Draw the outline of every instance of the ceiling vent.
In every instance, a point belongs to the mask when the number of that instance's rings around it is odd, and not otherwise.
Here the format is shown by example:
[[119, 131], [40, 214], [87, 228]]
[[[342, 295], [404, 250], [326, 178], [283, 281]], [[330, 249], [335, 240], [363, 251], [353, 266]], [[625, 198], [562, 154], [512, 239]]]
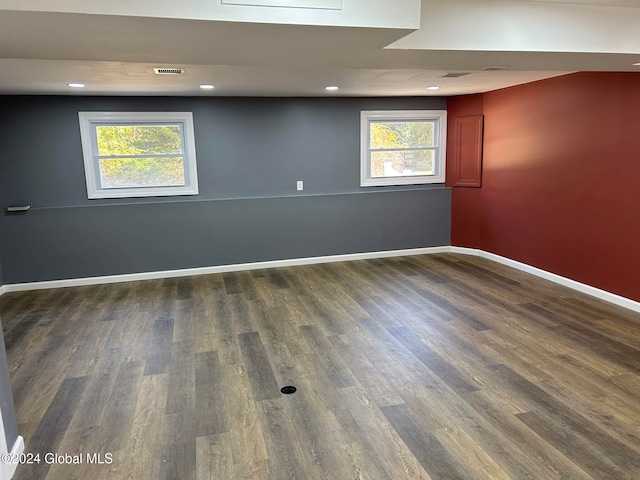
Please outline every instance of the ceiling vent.
[[163, 68], [155, 68], [153, 69], [155, 74], [158, 75], [178, 75], [183, 74], [185, 73], [185, 69], [181, 68], [167, 68], [161, 67]]
[[507, 69], [507, 67], [505, 66], [488, 66], [484, 68], [483, 67], [482, 71], [502, 71]]
[[440, 78], [457, 78], [469, 75], [472, 72], [450, 72], [441, 76]]

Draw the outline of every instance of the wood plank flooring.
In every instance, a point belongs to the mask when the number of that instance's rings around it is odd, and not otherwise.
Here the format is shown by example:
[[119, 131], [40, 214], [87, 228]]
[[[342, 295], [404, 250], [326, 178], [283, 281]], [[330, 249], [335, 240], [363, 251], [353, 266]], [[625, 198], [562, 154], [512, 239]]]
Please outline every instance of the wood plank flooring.
[[[84, 455], [82, 465], [45, 464], [19, 466], [15, 479], [166, 479], [175, 480], [236, 479], [395, 479], [640, 479], [640, 316], [509, 268], [472, 257], [444, 254], [296, 267], [174, 279], [8, 294], [0, 298], [0, 305], [20, 432], [26, 439], [26, 452]], [[85, 454], [112, 454], [112, 463], [90, 464]], [[280, 394], [283, 385], [297, 386], [295, 395]]]

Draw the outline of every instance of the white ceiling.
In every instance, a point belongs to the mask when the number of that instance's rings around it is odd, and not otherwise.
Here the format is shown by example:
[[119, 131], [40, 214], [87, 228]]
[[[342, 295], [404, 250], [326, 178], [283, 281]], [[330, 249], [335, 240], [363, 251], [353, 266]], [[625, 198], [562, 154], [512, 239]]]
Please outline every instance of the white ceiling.
[[[127, 13], [126, 4], [146, 4], [119, 0], [89, 2], [28, 0], [0, 0], [0, 94], [230, 95], [288, 96], [361, 95], [452, 95], [482, 92], [581, 70], [614, 71], [640, 71], [633, 63], [640, 62], [640, 27], [640, 8], [640, 0], [593, 0], [545, 2], [538, 0], [423, 0], [418, 24], [412, 0], [400, 0], [392, 16], [383, 10], [391, 4], [382, 0], [343, 0], [344, 12], [324, 11], [316, 25], [310, 24], [314, 11], [302, 9], [246, 7], [242, 10], [221, 10], [187, 18], [168, 18], [166, 10], [154, 18], [149, 11]], [[152, 69], [157, 66], [185, 68], [186, 74], [179, 76], [155, 76]], [[86, 89], [71, 91], [65, 84], [76, 80], [86, 84]], [[440, 78], [446, 72], [471, 72], [462, 78]], [[197, 86], [202, 83], [214, 83], [217, 89], [204, 93]], [[484, 72], [484, 66], [506, 65], [505, 71]], [[339, 84], [339, 92], [326, 93], [323, 86]], [[97, 13], [101, 3], [109, 6], [108, 14]], [[441, 85], [439, 92], [426, 91], [427, 85]], [[92, 13], [81, 13], [86, 4], [93, 8]], [[234, 20], [228, 16], [246, 11]], [[161, 0], [157, 5], [175, 3]], [[364, 13], [359, 18], [357, 4]], [[184, 0], [185, 4], [203, 0]]]
[[616, 7], [623, 7], [640, 8], [640, 1], [636, 0], [523, 0], [526, 1], [544, 3], [570, 4], [577, 5], [589, 5], [593, 6]]
[[618, 53], [635, 54], [640, 53], [640, 8], [586, 6], [573, 4], [530, 1], [490, 0], [430, 0], [424, 2], [430, 6], [421, 11], [421, 28], [390, 45], [393, 49], [424, 49], [470, 51], [535, 52], [607, 53]]

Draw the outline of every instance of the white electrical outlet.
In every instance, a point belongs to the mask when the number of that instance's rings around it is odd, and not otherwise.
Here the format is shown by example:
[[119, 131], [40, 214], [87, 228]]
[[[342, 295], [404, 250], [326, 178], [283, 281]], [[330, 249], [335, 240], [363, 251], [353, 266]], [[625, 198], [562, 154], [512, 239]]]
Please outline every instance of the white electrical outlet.
[[299, 180], [301, 181], [297, 181], [297, 190], [299, 191], [303, 191], [304, 187], [303, 185], [303, 181]]

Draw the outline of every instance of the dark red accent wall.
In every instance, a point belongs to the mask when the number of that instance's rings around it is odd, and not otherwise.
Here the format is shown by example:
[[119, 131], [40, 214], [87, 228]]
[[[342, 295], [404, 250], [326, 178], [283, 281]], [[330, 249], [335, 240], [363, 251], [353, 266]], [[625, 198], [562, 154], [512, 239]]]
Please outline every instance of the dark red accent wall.
[[[448, 104], [449, 132], [456, 117], [484, 114], [485, 120], [482, 188], [452, 187], [452, 244], [489, 251], [629, 298], [640, 301], [640, 73], [578, 73], [482, 94], [449, 98]], [[449, 157], [453, 152], [453, 138], [449, 138]]]

